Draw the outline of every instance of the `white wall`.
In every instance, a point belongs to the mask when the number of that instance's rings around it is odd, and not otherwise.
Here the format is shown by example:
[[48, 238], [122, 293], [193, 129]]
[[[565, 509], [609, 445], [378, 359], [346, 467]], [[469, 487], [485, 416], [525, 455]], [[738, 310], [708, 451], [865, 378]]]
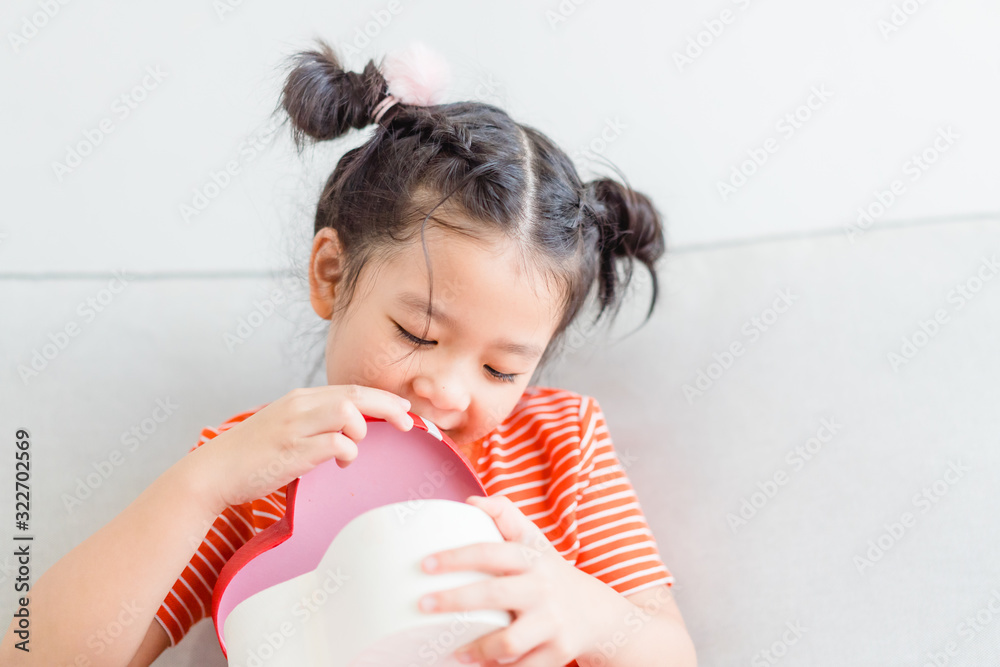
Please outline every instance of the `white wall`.
[[[979, 215], [1000, 210], [998, 178], [1000, 51], [995, 46], [1000, 6], [987, 0], [811, 3], [749, 0], [716, 3], [550, 2], [463, 3], [403, 0], [357, 3], [176, 2], [156, 7], [129, 3], [59, 3], [50, 19], [36, 0], [5, 3], [0, 68], [5, 96], [3, 134], [6, 213], [0, 219], [0, 271], [22, 273], [129, 270], [143, 272], [256, 270], [293, 264], [310, 227], [317, 189], [345, 147], [363, 140], [360, 131], [301, 160], [290, 150], [285, 131], [274, 137], [266, 123], [281, 84], [280, 60], [318, 34], [339, 45], [358, 43], [365, 29], [373, 35], [350, 61], [357, 65], [417, 38], [446, 55], [456, 76], [448, 100], [477, 98], [504, 105], [517, 120], [536, 126], [577, 157], [586, 178], [593, 177], [590, 147], [620, 167], [634, 186], [651, 195], [668, 220], [670, 240], [676, 247], [785, 234], [843, 231], [897, 179], [900, 193], [874, 225]], [[185, 222], [178, 209], [234, 158], [241, 172], [196, 216]], [[754, 150], [768, 160], [726, 197], [718, 189]], [[71, 172], [58, 175], [54, 165], [89, 135], [101, 141]], [[942, 127], [955, 138], [926, 171], [914, 170], [911, 157], [933, 149]], [[162, 75], [127, 114], [119, 98], [144, 82], [151, 67]], [[241, 151], [252, 135], [267, 141], [263, 151]], [[803, 120], [796, 130], [784, 118], [798, 110]]]

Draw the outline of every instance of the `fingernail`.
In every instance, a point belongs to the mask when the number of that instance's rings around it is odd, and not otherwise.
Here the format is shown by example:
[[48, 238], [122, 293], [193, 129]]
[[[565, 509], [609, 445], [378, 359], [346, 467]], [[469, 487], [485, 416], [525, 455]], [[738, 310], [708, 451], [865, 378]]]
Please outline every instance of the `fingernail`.
[[464, 663], [469, 663], [473, 662], [473, 657], [471, 653], [467, 651], [456, 651], [455, 657], [459, 662]]
[[427, 572], [432, 572], [436, 570], [438, 565], [438, 562], [436, 558], [432, 556], [428, 556], [430, 557], [425, 558], [423, 562], [424, 567]]
[[431, 596], [426, 596], [420, 600], [419, 607], [424, 611], [433, 611], [436, 607], [436, 600]]

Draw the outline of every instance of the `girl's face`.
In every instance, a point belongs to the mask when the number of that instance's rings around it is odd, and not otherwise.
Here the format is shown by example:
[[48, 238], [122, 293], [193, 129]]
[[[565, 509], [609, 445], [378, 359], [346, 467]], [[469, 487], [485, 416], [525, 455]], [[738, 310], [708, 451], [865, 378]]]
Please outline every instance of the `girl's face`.
[[516, 248], [508, 243], [474, 240], [431, 223], [424, 230], [433, 277], [433, 314], [426, 335], [421, 336], [425, 325], [429, 284], [425, 257], [419, 235], [398, 255], [377, 267], [363, 267], [350, 308], [333, 311], [342, 266], [335, 231], [326, 227], [314, 239], [310, 270], [311, 303], [319, 316], [331, 320], [326, 348], [327, 381], [329, 385], [358, 384], [387, 390], [411, 401], [411, 412], [429, 419], [463, 449], [488, 434], [509, 414], [524, 391], [558, 323], [557, 296], [535, 273], [522, 274]]

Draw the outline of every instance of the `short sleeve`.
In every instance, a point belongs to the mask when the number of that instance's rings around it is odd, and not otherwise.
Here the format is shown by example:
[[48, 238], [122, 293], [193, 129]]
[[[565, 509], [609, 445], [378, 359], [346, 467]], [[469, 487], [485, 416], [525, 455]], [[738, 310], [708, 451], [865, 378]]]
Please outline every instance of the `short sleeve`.
[[577, 500], [577, 527], [580, 546], [575, 566], [607, 584], [622, 595], [627, 595], [659, 585], [673, 586], [674, 578], [662, 561], [653, 535], [648, 525], [636, 494], [614, 448], [603, 413], [595, 398], [583, 396], [580, 409], [581, 466]]
[[222, 568], [235, 552], [255, 534], [251, 524], [250, 503], [244, 505], [227, 507], [212, 525], [202, 542], [161, 605], [155, 616], [170, 637], [171, 646], [176, 645], [196, 622], [211, 616], [211, 607], [214, 588]]
[[[170, 638], [170, 646], [175, 646], [188, 632], [196, 622], [210, 616], [213, 592], [222, 568], [238, 549], [256, 534], [253, 519], [252, 502], [227, 507], [215, 520], [189, 562], [172, 587], [154, 617], [164, 629]], [[217, 428], [204, 428], [199, 442], [188, 451], [194, 450], [255, 412], [257, 409], [237, 415], [224, 422]]]

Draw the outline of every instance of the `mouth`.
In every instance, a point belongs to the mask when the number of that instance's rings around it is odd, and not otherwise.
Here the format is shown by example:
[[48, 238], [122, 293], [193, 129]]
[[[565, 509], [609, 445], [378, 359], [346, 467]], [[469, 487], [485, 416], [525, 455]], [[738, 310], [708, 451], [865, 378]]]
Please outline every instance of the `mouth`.
[[448, 428], [444, 427], [441, 423], [431, 418], [430, 421], [437, 427], [440, 432], [445, 433], [451, 436], [452, 433], [458, 431], [457, 427], [452, 427]]
[[453, 440], [455, 439], [455, 435], [461, 430], [457, 427], [446, 428], [439, 422], [432, 417], [425, 418], [430, 422], [434, 424], [438, 431], [447, 436]]

